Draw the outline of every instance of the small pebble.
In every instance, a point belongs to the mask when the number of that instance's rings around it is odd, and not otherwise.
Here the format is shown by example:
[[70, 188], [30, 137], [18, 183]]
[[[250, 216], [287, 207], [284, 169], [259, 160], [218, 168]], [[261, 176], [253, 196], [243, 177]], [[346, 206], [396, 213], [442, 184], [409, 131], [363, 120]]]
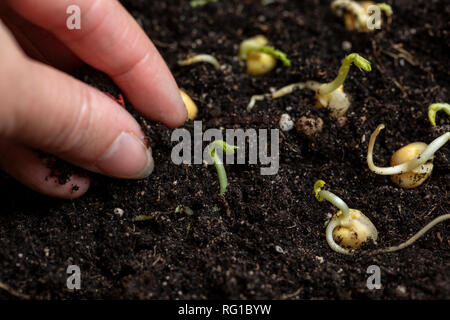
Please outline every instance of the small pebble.
[[277, 245], [276, 247], [275, 245], [275, 250], [279, 253], [283, 254], [286, 252], [281, 247]]
[[403, 296], [404, 295], [407, 293], [406, 287], [402, 285], [398, 285], [400, 286], [397, 286], [396, 291], [397, 295]]
[[289, 131], [293, 129], [294, 127], [294, 123], [289, 115], [290, 114], [282, 114], [280, 118], [280, 120], [279, 124], [282, 131]]
[[348, 41], [343, 41], [342, 44], [342, 49], [346, 51], [350, 51], [352, 48], [352, 43]]
[[117, 216], [122, 217], [124, 213], [124, 210], [120, 208], [115, 208], [114, 210], [114, 214], [119, 215]]

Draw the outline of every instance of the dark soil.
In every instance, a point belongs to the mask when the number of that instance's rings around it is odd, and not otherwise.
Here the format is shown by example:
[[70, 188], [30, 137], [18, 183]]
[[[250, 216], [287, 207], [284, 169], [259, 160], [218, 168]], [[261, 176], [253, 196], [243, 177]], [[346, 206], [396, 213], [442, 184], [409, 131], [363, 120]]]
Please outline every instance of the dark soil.
[[[6, 176], [1, 178], [0, 253], [0, 282], [9, 286], [0, 290], [0, 298], [47, 298], [268, 299], [405, 299], [450, 299], [450, 227], [448, 223], [438, 225], [411, 247], [395, 253], [375, 256], [342, 256], [330, 250], [324, 238], [326, 216], [337, 211], [330, 204], [316, 202], [312, 188], [318, 178], [326, 180], [328, 188], [365, 213], [379, 229], [379, 248], [397, 244], [410, 237], [433, 218], [448, 212], [450, 196], [449, 146], [437, 152], [433, 175], [419, 188], [408, 190], [398, 188], [386, 177], [373, 175], [368, 169], [365, 161], [369, 136], [379, 123], [386, 123], [386, 129], [379, 135], [374, 161], [385, 166], [394, 151], [409, 142], [420, 141], [429, 142], [450, 128], [446, 113], [438, 114], [437, 126], [433, 129], [426, 118], [429, 103], [449, 100], [449, 7], [447, 1], [392, 1], [394, 18], [379, 31], [367, 35], [346, 31], [341, 20], [329, 11], [329, 1], [297, 1], [279, 0], [265, 7], [258, 1], [224, 1], [193, 10], [187, 1], [122, 1], [138, 20], [161, 51], [179, 83], [198, 103], [204, 128], [278, 128], [279, 116], [287, 111], [296, 121], [303, 116], [323, 119], [323, 132], [309, 139], [295, 130], [280, 134], [280, 171], [274, 176], [260, 176], [260, 165], [227, 165], [230, 186], [224, 200], [218, 196], [218, 180], [213, 166], [191, 165], [176, 166], [171, 161], [171, 130], [137, 116], [147, 131], [157, 166], [150, 178], [140, 181], [121, 181], [93, 175], [92, 189], [80, 199], [67, 201], [48, 198], [32, 192]], [[354, 100], [343, 127], [324, 110], [315, 108], [311, 91], [300, 91], [278, 100], [259, 102], [252, 113], [244, 112], [250, 96], [294, 82], [312, 79], [326, 82], [334, 77], [342, 59], [349, 52], [358, 52], [373, 63], [373, 72], [364, 73], [352, 68], [345, 88]], [[252, 77], [243, 72], [244, 67], [236, 58], [239, 42], [247, 37], [263, 33], [275, 46], [288, 53], [293, 65], [289, 69], [279, 66], [265, 77]], [[223, 73], [205, 64], [181, 68], [175, 62], [191, 53], [211, 53], [227, 66]], [[95, 71], [84, 68], [76, 73], [81, 79], [116, 96], [120, 93], [107, 78]], [[82, 290], [72, 292], [66, 289], [66, 267], [71, 264], [79, 265], [82, 272]], [[367, 269], [371, 264], [381, 267], [382, 289], [370, 290], [366, 288]], [[178, 204], [192, 208], [193, 214], [173, 213]], [[132, 220], [139, 215], [153, 215], [153, 219], [140, 222]], [[343, 41], [351, 41], [352, 51], [343, 50]], [[124, 209], [123, 217], [114, 213], [115, 208]], [[184, 126], [191, 130], [192, 122]]]

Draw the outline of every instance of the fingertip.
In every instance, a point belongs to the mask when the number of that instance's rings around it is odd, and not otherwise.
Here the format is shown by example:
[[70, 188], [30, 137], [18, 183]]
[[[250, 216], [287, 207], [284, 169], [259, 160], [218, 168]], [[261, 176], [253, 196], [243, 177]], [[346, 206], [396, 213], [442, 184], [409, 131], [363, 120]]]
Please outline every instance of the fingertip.
[[99, 158], [95, 165], [95, 170], [101, 173], [112, 177], [130, 179], [142, 179], [148, 177], [152, 172], [154, 168], [154, 161], [152, 155], [151, 149], [146, 147], [146, 146], [142, 140], [131, 133], [127, 132], [121, 132], [108, 148], [104, 154]]
[[152, 120], [160, 122], [171, 128], [177, 127], [183, 124], [187, 118], [187, 110], [182, 98], [179, 87], [169, 69], [159, 54], [155, 52], [152, 57], [148, 56], [144, 59], [131, 70], [119, 76], [114, 76], [113, 79], [116, 83], [121, 88], [135, 108], [141, 112], [146, 117]]
[[10, 4], [15, 10], [33, 23], [50, 32], [69, 49], [89, 65], [108, 74], [117, 84], [135, 107], [150, 119], [161, 122], [166, 125], [173, 128], [183, 124], [187, 117], [187, 112], [180, 96], [177, 84], [164, 60], [147, 35], [128, 12], [123, 7], [119, 1], [102, 1], [78, 0], [77, 4], [85, 14], [83, 16], [83, 27], [75, 32], [67, 32], [66, 20], [58, 19], [56, 13], [66, 9], [67, 1], [42, 1], [38, 3], [32, 0], [16, 1], [10, 0]]
[[186, 106], [178, 90], [178, 93], [174, 95], [173, 102], [175, 106], [174, 110], [170, 115], [169, 113], [169, 117], [165, 117], [164, 121], [163, 122], [167, 127], [171, 128], [175, 128], [183, 125], [188, 119], [188, 114]]

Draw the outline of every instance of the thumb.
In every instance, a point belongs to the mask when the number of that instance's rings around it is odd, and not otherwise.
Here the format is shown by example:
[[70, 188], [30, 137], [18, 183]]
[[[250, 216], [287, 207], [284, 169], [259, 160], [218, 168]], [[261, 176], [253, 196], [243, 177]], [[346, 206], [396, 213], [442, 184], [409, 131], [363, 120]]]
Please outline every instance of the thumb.
[[67, 161], [92, 171], [120, 178], [142, 178], [148, 176], [153, 170], [153, 159], [150, 151], [144, 144], [144, 136], [136, 120], [124, 109], [103, 93], [61, 72], [25, 57], [7, 30], [0, 23], [0, 42], [5, 50], [0, 51], [0, 94], [3, 100], [0, 109], [0, 136], [53, 154]]

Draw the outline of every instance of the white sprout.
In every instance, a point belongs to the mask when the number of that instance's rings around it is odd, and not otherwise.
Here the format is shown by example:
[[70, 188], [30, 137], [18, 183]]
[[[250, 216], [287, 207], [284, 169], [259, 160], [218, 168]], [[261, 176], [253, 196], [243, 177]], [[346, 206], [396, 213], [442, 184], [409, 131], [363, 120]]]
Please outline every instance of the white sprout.
[[186, 59], [187, 60], [178, 61], [179, 66], [188, 66], [192, 64], [203, 62], [211, 64], [218, 70], [220, 70], [220, 64], [216, 58], [211, 55], [207, 54], [199, 54]]
[[350, 211], [350, 210], [347, 204], [339, 197], [333, 193], [325, 190], [322, 190], [318, 192], [318, 194], [321, 200], [318, 201], [321, 201], [326, 200], [342, 211], [342, 215], [340, 217], [341, 219], [345, 219], [349, 217]]
[[333, 237], [333, 233], [334, 229], [340, 226], [341, 224], [339, 220], [337, 219], [332, 219], [328, 224], [326, 230], [326, 240], [331, 249], [336, 252], [343, 254], [350, 255], [352, 254], [352, 250], [347, 249], [342, 247], [335, 242]]
[[[379, 167], [374, 164], [373, 159], [373, 150], [376, 138], [381, 130], [385, 128], [384, 124], [380, 124], [372, 134], [369, 143], [368, 151], [367, 156], [367, 163], [370, 170], [377, 174], [382, 175], [394, 175], [412, 171], [415, 170], [417, 171], [418, 167], [424, 164], [433, 157], [436, 152], [450, 139], [450, 132], [445, 133], [431, 142], [421, 154], [407, 162], [395, 166], [387, 167]], [[418, 174], [419, 173], [424, 173], [419, 170]]]
[[301, 90], [307, 88], [315, 91], [320, 85], [320, 83], [313, 81], [309, 81], [307, 82], [303, 82], [295, 83], [288, 85], [276, 90], [272, 93], [263, 94], [259, 95], [253, 95], [251, 98], [249, 103], [247, 107], [247, 112], [251, 111], [254, 107], [257, 101], [261, 101], [267, 98], [275, 99], [280, 98], [293, 92], [297, 90]]
[[256, 101], [261, 101], [265, 99], [266, 97], [270, 97], [270, 94], [263, 94], [261, 95], [253, 95], [251, 98], [246, 110], [249, 112], [253, 109], [256, 103]]
[[349, 209], [348, 205], [339, 197], [333, 193], [322, 189], [325, 184], [324, 180], [319, 180], [313, 185], [317, 201], [321, 201], [325, 200], [331, 203], [339, 209], [340, 209], [341, 214], [333, 216], [326, 228], [326, 240], [331, 249], [339, 253], [349, 255], [353, 253], [353, 250], [344, 248], [335, 242], [333, 235], [334, 230], [339, 227], [353, 229], [355, 233], [361, 236], [365, 233], [367, 234], [367, 239], [377, 240], [378, 234], [376, 228], [370, 220], [358, 210], [353, 209]]
[[432, 228], [439, 223], [444, 221], [450, 219], [450, 214], [445, 214], [438, 217], [433, 220], [420, 230], [413, 236], [411, 238], [397, 246], [392, 246], [387, 248], [375, 250], [369, 253], [373, 255], [381, 253], [386, 253], [398, 251], [411, 245], [420, 238], [427, 232]]
[[298, 83], [294, 83], [281, 88], [272, 93], [271, 95], [273, 99], [279, 98], [286, 95], [290, 94], [296, 90], [301, 90], [305, 88], [307, 83], [301, 82]]

